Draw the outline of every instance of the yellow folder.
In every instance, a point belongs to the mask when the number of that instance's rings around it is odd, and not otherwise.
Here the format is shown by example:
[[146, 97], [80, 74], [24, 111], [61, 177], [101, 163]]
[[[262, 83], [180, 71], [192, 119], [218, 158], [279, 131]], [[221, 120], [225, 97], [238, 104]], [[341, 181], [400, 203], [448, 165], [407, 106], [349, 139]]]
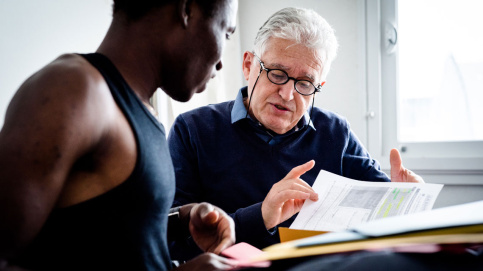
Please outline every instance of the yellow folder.
[[285, 242], [264, 248], [265, 253], [252, 261], [267, 260], [273, 260], [345, 252], [360, 250], [391, 248], [415, 245], [432, 244], [483, 244], [483, 200], [478, 202], [470, 203], [401, 216], [381, 219], [362, 224], [350, 230], [320, 234], [310, 237]]
[[292, 229], [284, 227], [279, 227], [278, 229], [281, 243], [287, 242], [300, 239], [314, 236], [326, 233], [328, 233], [329, 232], [323, 231], [304, 230], [296, 229]]

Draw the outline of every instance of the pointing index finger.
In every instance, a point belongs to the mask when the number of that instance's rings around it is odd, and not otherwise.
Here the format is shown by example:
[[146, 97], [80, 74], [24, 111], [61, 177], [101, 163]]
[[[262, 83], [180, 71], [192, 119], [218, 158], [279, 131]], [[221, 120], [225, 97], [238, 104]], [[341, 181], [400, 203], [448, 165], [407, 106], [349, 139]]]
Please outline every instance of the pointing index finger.
[[315, 161], [313, 160], [311, 160], [307, 162], [306, 163], [293, 168], [286, 176], [286, 178], [298, 178], [305, 173], [314, 167], [315, 163]]

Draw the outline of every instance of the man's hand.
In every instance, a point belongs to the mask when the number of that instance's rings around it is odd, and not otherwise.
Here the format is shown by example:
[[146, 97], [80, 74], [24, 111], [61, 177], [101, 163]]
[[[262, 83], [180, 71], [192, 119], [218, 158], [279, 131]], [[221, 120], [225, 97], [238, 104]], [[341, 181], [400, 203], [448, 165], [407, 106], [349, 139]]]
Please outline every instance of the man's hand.
[[219, 256], [212, 253], [204, 253], [173, 270], [180, 271], [185, 270], [190, 271], [194, 271], [198, 270], [202, 271], [221, 270], [233, 270], [236, 266], [236, 261]]
[[418, 175], [414, 173], [410, 170], [403, 167], [402, 162], [402, 160], [400, 154], [397, 149], [392, 149], [390, 153], [391, 175], [391, 182], [407, 182], [420, 183], [424, 183], [424, 180]]
[[300, 211], [306, 198], [317, 202], [318, 196], [316, 192], [304, 181], [299, 177], [312, 168], [316, 163], [312, 160], [304, 164], [296, 167], [288, 173], [284, 179], [273, 185], [262, 204], [262, 214], [265, 225], [267, 229], [270, 229], [285, 221]]
[[226, 214], [223, 210], [208, 203], [201, 203], [193, 206], [190, 212], [190, 216], [189, 229], [192, 236], [197, 245], [204, 251], [219, 254], [226, 248], [234, 244], [235, 242], [235, 231], [234, 222], [232, 218]]

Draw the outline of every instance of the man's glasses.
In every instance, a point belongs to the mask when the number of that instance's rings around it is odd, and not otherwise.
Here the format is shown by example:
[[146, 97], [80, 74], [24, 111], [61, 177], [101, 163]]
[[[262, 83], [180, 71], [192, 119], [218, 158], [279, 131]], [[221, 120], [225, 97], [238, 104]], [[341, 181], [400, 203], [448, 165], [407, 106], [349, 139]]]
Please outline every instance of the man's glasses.
[[289, 77], [287, 73], [283, 70], [277, 69], [269, 69], [265, 67], [263, 62], [261, 61], [259, 57], [254, 54], [260, 64], [261, 68], [267, 72], [267, 76], [269, 81], [277, 85], [283, 85], [287, 83], [290, 79], [294, 80], [294, 87], [296, 91], [300, 94], [305, 96], [309, 96], [315, 93], [315, 92], [319, 92], [322, 86], [320, 85], [316, 87], [313, 83], [307, 80], [299, 80], [293, 77]]

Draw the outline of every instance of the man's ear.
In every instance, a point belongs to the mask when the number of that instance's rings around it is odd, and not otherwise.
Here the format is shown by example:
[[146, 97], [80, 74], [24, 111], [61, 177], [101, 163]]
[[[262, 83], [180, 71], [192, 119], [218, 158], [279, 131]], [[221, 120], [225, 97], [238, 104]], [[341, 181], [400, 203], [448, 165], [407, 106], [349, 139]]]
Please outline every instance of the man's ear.
[[191, 11], [193, 0], [179, 0], [178, 3], [178, 14], [181, 20], [182, 24], [184, 28], [187, 28], [189, 21], [191, 17]]
[[243, 58], [242, 67], [245, 79], [246, 80], [248, 81], [252, 63], [253, 62], [254, 54], [248, 51], [245, 51]]

